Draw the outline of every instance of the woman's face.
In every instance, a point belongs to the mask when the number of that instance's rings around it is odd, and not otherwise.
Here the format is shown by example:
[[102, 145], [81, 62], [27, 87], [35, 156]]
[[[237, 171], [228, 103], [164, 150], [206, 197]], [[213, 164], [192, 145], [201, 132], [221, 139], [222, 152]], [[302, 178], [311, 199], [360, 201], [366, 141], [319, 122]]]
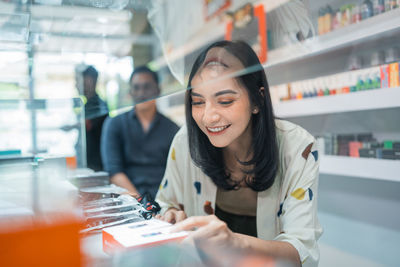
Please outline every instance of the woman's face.
[[191, 84], [192, 88], [191, 94], [192, 104], [192, 116], [198, 126], [207, 136], [212, 144], [216, 147], [222, 148], [241, 144], [248, 144], [251, 139], [251, 128], [249, 124], [252, 113], [252, 108], [246, 88], [242, 85], [233, 77], [233, 73], [244, 69], [243, 65], [238, 59], [230, 54], [224, 48], [212, 48], [207, 54], [206, 58], [202, 66], [192, 80]]

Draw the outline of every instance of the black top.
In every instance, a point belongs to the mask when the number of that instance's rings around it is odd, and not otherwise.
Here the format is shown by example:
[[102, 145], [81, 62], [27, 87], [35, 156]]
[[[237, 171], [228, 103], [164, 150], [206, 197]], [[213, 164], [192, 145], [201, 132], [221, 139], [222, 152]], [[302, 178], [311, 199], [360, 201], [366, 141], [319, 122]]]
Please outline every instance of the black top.
[[88, 99], [84, 107], [85, 109], [85, 118], [86, 140], [86, 149], [87, 163], [87, 167], [92, 169], [96, 171], [101, 171], [103, 169], [100, 151], [100, 146], [102, 126], [105, 119], [108, 115], [108, 108], [106, 103], [96, 94], [94, 96]]
[[234, 232], [251, 236], [257, 237], [257, 233], [256, 216], [237, 215], [224, 211], [217, 206], [216, 207], [215, 212], [215, 216], [226, 223], [229, 229]]
[[122, 114], [114, 118], [107, 118], [103, 127], [101, 152], [104, 168], [111, 176], [117, 173], [122, 172], [126, 174], [130, 180], [142, 195], [148, 192], [154, 198], [164, 174], [170, 145], [175, 135], [179, 128], [176, 124], [161, 114], [157, 112], [155, 117], [150, 126], [148, 131], [144, 132], [141, 124], [134, 110]]

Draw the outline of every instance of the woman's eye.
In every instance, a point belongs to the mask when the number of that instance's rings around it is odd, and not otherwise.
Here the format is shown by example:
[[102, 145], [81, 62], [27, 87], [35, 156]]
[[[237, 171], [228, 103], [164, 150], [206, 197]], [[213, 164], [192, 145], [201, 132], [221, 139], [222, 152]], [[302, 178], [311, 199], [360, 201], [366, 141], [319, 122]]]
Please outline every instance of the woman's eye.
[[199, 101], [192, 101], [192, 105], [196, 106], [194, 105], [200, 105], [204, 103], [205, 102]]
[[232, 101], [234, 100], [229, 100], [225, 101], [219, 101], [220, 104], [224, 105], [228, 105], [234, 102]]

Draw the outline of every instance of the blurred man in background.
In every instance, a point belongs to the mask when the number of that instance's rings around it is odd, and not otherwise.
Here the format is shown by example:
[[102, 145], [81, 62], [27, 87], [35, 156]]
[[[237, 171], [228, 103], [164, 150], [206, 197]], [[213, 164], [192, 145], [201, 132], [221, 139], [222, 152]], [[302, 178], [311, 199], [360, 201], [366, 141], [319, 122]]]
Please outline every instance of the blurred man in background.
[[101, 153], [105, 170], [109, 172], [111, 178], [111, 182], [126, 189], [131, 193], [142, 195], [149, 194], [154, 198], [164, 174], [170, 145], [175, 134], [178, 130], [178, 126], [173, 122], [158, 112], [157, 110], [155, 98], [160, 95], [159, 83], [157, 74], [146, 67], [142, 66], [135, 69], [130, 78], [130, 93], [133, 98], [135, 104], [134, 109], [113, 118], [109, 118], [104, 122], [101, 146]]
[[[103, 123], [108, 114], [107, 104], [100, 98], [96, 91], [98, 76], [98, 71], [92, 66], [79, 66], [76, 70], [76, 86], [79, 91], [80, 95], [84, 95], [86, 102], [84, 107], [85, 111], [85, 122], [86, 144], [87, 167], [96, 171], [101, 171], [103, 169], [100, 150], [101, 132]], [[79, 139], [78, 145], [82, 142]]]

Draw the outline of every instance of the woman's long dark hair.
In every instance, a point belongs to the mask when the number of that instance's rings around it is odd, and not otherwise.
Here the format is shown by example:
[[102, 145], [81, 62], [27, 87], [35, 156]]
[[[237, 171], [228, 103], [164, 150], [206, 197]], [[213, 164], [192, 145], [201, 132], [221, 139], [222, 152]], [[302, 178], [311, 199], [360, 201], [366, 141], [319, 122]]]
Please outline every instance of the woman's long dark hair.
[[[205, 174], [209, 176], [218, 187], [228, 190], [236, 189], [239, 185], [233, 182], [226, 170], [222, 153], [222, 149], [214, 146], [210, 142], [207, 136], [203, 133], [194, 120], [192, 116], [191, 85], [192, 80], [202, 65], [209, 50], [216, 47], [222, 48], [241, 61], [244, 67], [244, 72], [240, 74], [236, 78], [247, 90], [250, 100], [251, 106], [256, 106], [260, 111], [256, 114], [252, 114], [252, 139], [251, 143], [252, 147], [253, 155], [252, 159], [246, 162], [238, 161], [244, 166], [254, 166], [251, 170], [244, 171], [250, 178], [245, 179], [246, 184], [254, 191], [262, 191], [267, 189], [273, 184], [278, 168], [278, 151], [273, 110], [269, 92], [269, 88], [265, 73], [262, 66], [259, 61], [257, 56], [250, 46], [244, 42], [238, 41], [220, 41], [211, 45], [198, 56], [193, 66], [189, 77], [188, 86], [185, 97], [186, 120], [188, 132], [190, 154], [194, 162]], [[259, 89], [263, 87], [263, 92]]]

